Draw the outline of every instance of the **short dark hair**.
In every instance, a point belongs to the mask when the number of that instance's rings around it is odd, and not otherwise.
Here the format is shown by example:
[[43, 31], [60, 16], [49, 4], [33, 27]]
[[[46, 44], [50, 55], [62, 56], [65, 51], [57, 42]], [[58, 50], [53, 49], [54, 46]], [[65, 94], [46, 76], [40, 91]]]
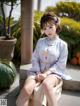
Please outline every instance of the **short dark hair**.
[[57, 26], [56, 33], [59, 33], [61, 31], [60, 20], [61, 19], [57, 18], [59, 17], [54, 14], [50, 13], [45, 13], [41, 18], [40, 22], [40, 26], [42, 30], [46, 24], [51, 21], [53, 21], [56, 26]]

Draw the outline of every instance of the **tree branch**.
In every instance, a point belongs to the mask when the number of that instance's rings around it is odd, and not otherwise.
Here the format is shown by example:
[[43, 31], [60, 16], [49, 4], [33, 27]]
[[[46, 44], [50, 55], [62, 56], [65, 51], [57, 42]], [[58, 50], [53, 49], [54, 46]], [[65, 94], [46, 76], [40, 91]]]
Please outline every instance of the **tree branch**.
[[3, 19], [3, 21], [4, 33], [6, 37], [6, 21], [5, 17], [4, 8], [3, 9], [4, 6], [2, 2], [0, 3], [2, 12], [3, 18], [2, 16]]
[[8, 36], [9, 38], [11, 33], [9, 32], [11, 31], [10, 24], [10, 20], [13, 8], [13, 2], [11, 2], [11, 9], [9, 13], [8, 24], [8, 29], [7, 30]]

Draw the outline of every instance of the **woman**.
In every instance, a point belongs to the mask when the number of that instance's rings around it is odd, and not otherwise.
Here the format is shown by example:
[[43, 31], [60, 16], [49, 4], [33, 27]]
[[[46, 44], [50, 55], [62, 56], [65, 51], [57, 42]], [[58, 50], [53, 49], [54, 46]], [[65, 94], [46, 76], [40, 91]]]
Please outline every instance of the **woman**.
[[[36, 85], [36, 83], [40, 83], [40, 87], [41, 86], [44, 93], [47, 99], [48, 105], [49, 106], [57, 106], [57, 99], [54, 92], [54, 87], [57, 86], [57, 85], [61, 79], [66, 79], [67, 75], [65, 73], [66, 64], [67, 60], [68, 52], [67, 43], [59, 38], [58, 32], [59, 33], [61, 28], [60, 27], [60, 19], [56, 16], [49, 13], [43, 15], [40, 22], [41, 30], [42, 34], [45, 35], [46, 35], [46, 37], [40, 38], [38, 41], [35, 49], [32, 56], [32, 67], [30, 71], [29, 69], [28, 76], [28, 77], [25, 82], [24, 86], [21, 91], [16, 103], [17, 103], [17, 106], [28, 106], [29, 100], [30, 97], [33, 92]], [[38, 106], [42, 106], [42, 104], [40, 98], [39, 99], [40, 102], [39, 102]]]

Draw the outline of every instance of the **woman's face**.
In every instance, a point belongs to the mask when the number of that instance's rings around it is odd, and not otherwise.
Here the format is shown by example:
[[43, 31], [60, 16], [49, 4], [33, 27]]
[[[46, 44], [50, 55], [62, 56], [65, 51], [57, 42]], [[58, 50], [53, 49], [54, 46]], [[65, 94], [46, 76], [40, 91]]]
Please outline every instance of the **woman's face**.
[[52, 38], [56, 36], [56, 25], [52, 23], [47, 23], [43, 28], [43, 33], [47, 35], [49, 38]]

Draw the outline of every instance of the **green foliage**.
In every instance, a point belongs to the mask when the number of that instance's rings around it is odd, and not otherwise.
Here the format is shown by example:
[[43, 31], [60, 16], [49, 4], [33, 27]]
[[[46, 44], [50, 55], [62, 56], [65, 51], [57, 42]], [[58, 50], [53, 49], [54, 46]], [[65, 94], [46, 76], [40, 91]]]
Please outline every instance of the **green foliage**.
[[39, 22], [41, 17], [43, 14], [43, 12], [35, 11], [34, 14], [34, 21]]
[[34, 27], [33, 40], [33, 49], [34, 49], [38, 40], [41, 36], [40, 24], [36, 22], [34, 22]]
[[69, 18], [72, 18], [78, 21], [80, 21], [80, 3], [74, 2], [58, 2], [54, 8], [53, 6], [51, 7], [46, 8], [46, 11], [49, 12], [53, 12], [58, 15], [63, 14], [61, 15], [66, 17], [67, 14]]
[[[18, 0], [0, 0], [0, 5], [2, 14], [2, 18], [3, 30], [4, 30], [3, 33], [5, 37], [5, 39], [12, 39], [13, 37], [11, 35], [11, 31], [10, 22], [13, 9], [13, 6], [16, 5], [17, 5], [17, 1], [20, 1]], [[6, 27], [6, 20], [4, 8], [4, 4], [6, 4], [10, 6], [11, 6], [9, 13], [9, 15], [7, 19], [7, 23], [8, 25]]]
[[50, 6], [49, 6], [45, 9], [45, 12], [54, 12], [56, 15], [56, 10], [57, 12], [56, 7]]
[[21, 21], [19, 18], [19, 20], [15, 22], [15, 24], [11, 27], [12, 37], [13, 35], [15, 39], [16, 37], [17, 41], [15, 46], [14, 55], [13, 62], [14, 60], [15, 64], [20, 65], [21, 55], [21, 23], [20, 25]]
[[80, 3], [74, 2], [59, 2], [59, 4], [58, 2], [56, 6], [58, 13], [67, 13], [69, 15], [67, 16], [76, 20], [80, 20]]
[[[67, 28], [67, 33], [68, 35], [74, 38], [75, 37], [79, 37], [80, 35], [80, 22], [77, 22], [72, 19], [66, 18], [62, 18], [61, 21], [61, 25], [63, 29]], [[66, 33], [66, 32], [64, 33], [65, 35]]]
[[14, 82], [16, 75], [16, 69], [14, 65], [11, 61], [5, 60], [0, 60], [0, 89], [2, 89], [9, 88], [12, 83]]
[[[68, 59], [70, 60], [73, 56], [74, 55], [74, 51], [75, 53], [77, 49], [76, 49], [80, 43], [80, 23], [68, 18], [62, 18], [61, 21], [62, 30], [60, 34], [60, 37], [68, 43], [69, 53]], [[79, 49], [78, 48], [78, 50], [79, 50]]]
[[[4, 34], [4, 30], [3, 23], [2, 16], [0, 16], [0, 36], [6, 36]], [[11, 27], [14, 27], [16, 23], [16, 20], [15, 22], [13, 17], [11, 17], [10, 20], [10, 25], [11, 29], [13, 28]], [[5, 20], [6, 28], [7, 30], [8, 26], [8, 16]], [[12, 29], [11, 31], [11, 36], [13, 36], [13, 35]]]

